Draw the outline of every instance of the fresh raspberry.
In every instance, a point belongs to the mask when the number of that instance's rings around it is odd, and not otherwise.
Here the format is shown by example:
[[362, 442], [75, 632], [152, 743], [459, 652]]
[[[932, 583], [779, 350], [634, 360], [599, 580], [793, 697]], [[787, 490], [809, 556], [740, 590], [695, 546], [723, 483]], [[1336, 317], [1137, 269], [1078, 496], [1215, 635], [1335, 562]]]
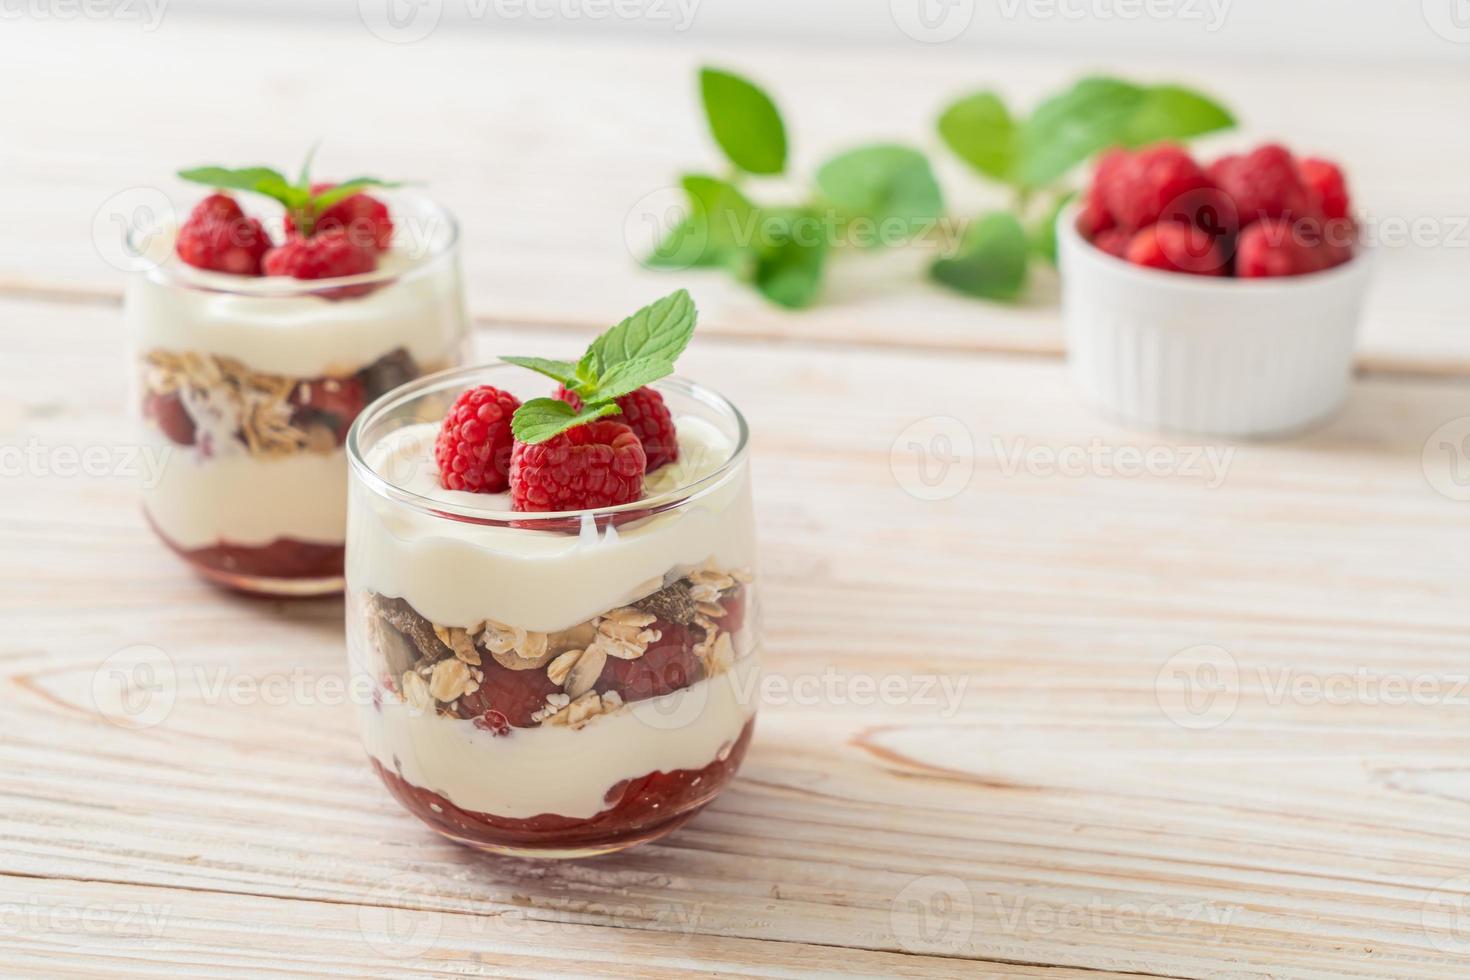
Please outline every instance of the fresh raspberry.
[[1243, 230], [1237, 242], [1236, 257], [1236, 272], [1239, 277], [1246, 278], [1293, 276], [1318, 271], [1326, 266], [1329, 260], [1323, 246], [1304, 242], [1288, 220], [1281, 219], [1263, 219]]
[[1123, 228], [1111, 228], [1098, 234], [1093, 241], [1094, 246], [1103, 251], [1119, 258], [1126, 258], [1129, 244], [1132, 240], [1133, 234]]
[[260, 221], [245, 216], [236, 201], [227, 195], [215, 193], [207, 197], [196, 206], [179, 230], [174, 249], [184, 262], [198, 268], [240, 275], [256, 276], [261, 274], [262, 259], [273, 246]]
[[[325, 209], [316, 219], [313, 235], [334, 231], [343, 231], [354, 245], [380, 252], [389, 249], [394, 228], [388, 207], [383, 201], [359, 191]], [[312, 184], [311, 191], [313, 195], [320, 195], [336, 185], [327, 182]], [[295, 225], [288, 213], [286, 220], [287, 234], [295, 234]]]
[[1128, 262], [1138, 265], [1168, 271], [1211, 276], [1225, 275], [1226, 260], [1214, 238], [1202, 230], [1190, 224], [1162, 222], [1138, 231], [1129, 243], [1126, 256]]
[[508, 489], [513, 440], [510, 420], [521, 402], [512, 395], [493, 386], [484, 385], [461, 392], [447, 414], [435, 442], [434, 453], [441, 484], [446, 489], [485, 493], [499, 493]]
[[1281, 145], [1266, 144], [1244, 156], [1226, 156], [1210, 166], [1209, 175], [1216, 185], [1230, 197], [1235, 206], [1239, 227], [1244, 228], [1264, 218], [1309, 217], [1316, 213], [1310, 193], [1300, 177], [1291, 154]]
[[1118, 177], [1129, 161], [1130, 155], [1124, 150], [1114, 148], [1098, 157], [1092, 184], [1087, 193], [1079, 220], [1079, 231], [1090, 240], [1100, 233], [1114, 227], [1117, 221], [1107, 205], [1107, 199], [1117, 181]]
[[1180, 146], [1165, 143], [1142, 149], [1120, 162], [1110, 164], [1117, 169], [1110, 176], [1104, 188], [1104, 203], [1119, 225], [1136, 230], [1160, 221], [1196, 222], [1202, 202], [1198, 199], [1213, 186], [1204, 172]]
[[376, 267], [376, 257], [372, 251], [355, 245], [341, 231], [314, 235], [309, 238], [291, 237], [281, 246], [270, 250], [265, 256], [263, 266], [266, 274], [288, 276], [304, 280], [315, 280], [357, 275], [373, 271]]
[[646, 456], [636, 434], [625, 424], [605, 418], [578, 425], [540, 444], [515, 443], [511, 457], [510, 482], [513, 509], [522, 512], [575, 510], [618, 505], [637, 500], [642, 495]]
[[144, 416], [153, 420], [163, 434], [171, 441], [179, 445], [188, 446], [194, 445], [196, 440], [196, 424], [189, 414], [177, 392], [173, 392], [166, 395], [150, 394], [145, 398], [144, 409]]
[[[645, 386], [615, 400], [622, 413], [615, 419], [629, 426], [639, 438], [646, 456], [646, 471], [651, 472], [678, 459], [679, 453], [676, 430], [671, 414], [662, 397], [657, 391]], [[559, 385], [554, 396], [581, 411], [582, 404], [578, 396]]]
[[1298, 168], [1303, 182], [1315, 199], [1323, 216], [1330, 220], [1347, 218], [1350, 211], [1350, 200], [1342, 170], [1330, 161], [1316, 158], [1305, 158], [1299, 162]]

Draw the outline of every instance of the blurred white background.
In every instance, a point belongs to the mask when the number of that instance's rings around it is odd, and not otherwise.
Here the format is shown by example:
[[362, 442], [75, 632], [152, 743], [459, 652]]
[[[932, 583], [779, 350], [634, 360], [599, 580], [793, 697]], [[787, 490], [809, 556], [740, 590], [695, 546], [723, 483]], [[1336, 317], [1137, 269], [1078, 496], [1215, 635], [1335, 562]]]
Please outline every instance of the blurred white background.
[[[544, 34], [643, 35], [675, 42], [742, 41], [803, 41], [819, 44], [876, 45], [913, 43], [904, 26], [929, 34], [941, 53], [960, 57], [984, 50], [1069, 52], [1107, 61], [1124, 54], [1240, 61], [1289, 59], [1301, 62], [1470, 60], [1470, 0], [662, 0], [470, 0], [153, 0], [167, 3], [169, 16], [305, 17], [359, 26], [365, 21], [397, 25], [408, 31], [429, 21], [466, 30], [527, 31]], [[4, 0], [9, 6], [37, 0]]]

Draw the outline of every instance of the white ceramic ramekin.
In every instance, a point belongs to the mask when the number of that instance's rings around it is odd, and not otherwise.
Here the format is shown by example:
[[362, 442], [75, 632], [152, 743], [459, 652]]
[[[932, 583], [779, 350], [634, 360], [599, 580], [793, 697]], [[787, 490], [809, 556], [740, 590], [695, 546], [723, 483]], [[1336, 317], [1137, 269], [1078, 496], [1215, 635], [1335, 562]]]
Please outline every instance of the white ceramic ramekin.
[[1360, 246], [1353, 259], [1331, 270], [1297, 277], [1248, 280], [1196, 276], [1137, 267], [1095, 248], [1077, 232], [1075, 204], [1058, 215], [1057, 237], [1066, 343], [1072, 374], [1094, 406], [1107, 416], [1139, 427], [1217, 435], [1256, 436], [1290, 433], [1327, 418], [1343, 402], [1352, 371], [1353, 351], [1371, 262]]

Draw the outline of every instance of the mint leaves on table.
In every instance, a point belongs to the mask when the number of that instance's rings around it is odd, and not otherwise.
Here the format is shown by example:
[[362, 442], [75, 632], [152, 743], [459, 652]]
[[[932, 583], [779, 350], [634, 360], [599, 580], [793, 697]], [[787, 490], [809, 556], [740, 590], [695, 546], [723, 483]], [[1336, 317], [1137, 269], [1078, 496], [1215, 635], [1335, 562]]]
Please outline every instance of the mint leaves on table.
[[697, 308], [687, 291], [681, 289], [641, 309], [595, 339], [578, 362], [533, 357], [503, 356], [501, 360], [532, 370], [558, 381], [581, 402], [581, 409], [557, 398], [534, 398], [521, 405], [512, 417], [512, 433], [518, 441], [533, 444], [543, 442], [577, 425], [621, 411], [614, 400], [673, 373], [674, 363], [690, 342], [697, 320]]
[[[949, 149], [977, 173], [1011, 188], [1015, 202], [1010, 212], [996, 212], [979, 217], [952, 255], [937, 260], [930, 268], [931, 278], [961, 293], [988, 299], [1009, 299], [1019, 294], [1030, 255], [1055, 263], [1055, 219], [1061, 208], [1075, 192], [1057, 182], [1101, 151], [1114, 147], [1131, 148], [1163, 140], [1182, 140], [1231, 127], [1236, 122], [1229, 111], [1206, 95], [1175, 85], [1144, 86], [1114, 78], [1090, 77], [1041, 102], [1027, 118], [1015, 118], [998, 94], [981, 91], [964, 97], [949, 105], [939, 116], [937, 131]], [[1022, 231], [1022, 221], [1033, 218], [1030, 233]]]
[[277, 170], [263, 166], [230, 168], [214, 165], [196, 167], [178, 171], [177, 175], [184, 180], [216, 188], [257, 193], [274, 199], [285, 207], [295, 226], [306, 236], [311, 235], [317, 217], [334, 204], [368, 187], [394, 188], [401, 184], [367, 176], [355, 177], [335, 184], [319, 193], [313, 193], [310, 178], [310, 168], [315, 151], [313, 147], [302, 166], [297, 180], [293, 183]]
[[942, 213], [942, 196], [926, 157], [916, 149], [890, 144], [865, 145], [834, 157], [818, 169], [811, 187], [796, 200], [759, 204], [746, 192], [749, 179], [784, 174], [788, 156], [787, 131], [773, 99], [753, 82], [727, 71], [704, 67], [699, 76], [701, 99], [711, 134], [731, 167], [725, 176], [697, 173], [684, 174], [680, 182], [688, 203], [687, 212], [643, 261], [653, 269], [721, 268], [754, 287], [772, 303], [792, 310], [809, 306], [818, 298], [828, 258], [846, 248], [896, 244], [926, 233]]

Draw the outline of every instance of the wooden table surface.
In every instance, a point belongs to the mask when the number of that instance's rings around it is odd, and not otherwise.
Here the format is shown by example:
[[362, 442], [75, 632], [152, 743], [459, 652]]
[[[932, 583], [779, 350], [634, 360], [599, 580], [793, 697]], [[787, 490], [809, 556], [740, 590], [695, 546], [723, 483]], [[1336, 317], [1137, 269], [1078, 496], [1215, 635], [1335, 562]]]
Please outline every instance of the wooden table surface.
[[[1328, 70], [1289, 64], [1112, 66], [1145, 77], [1193, 80], [1228, 97], [1246, 125], [1236, 140], [1276, 135], [1349, 161], [1363, 208], [1383, 227], [1420, 221], [1438, 230], [1412, 244], [1380, 244], [1358, 379], [1344, 412], [1320, 430], [1288, 441], [1230, 444], [1139, 434], [1098, 420], [1079, 403], [1061, 363], [1053, 284], [1043, 276], [1020, 307], [979, 304], [936, 292], [913, 275], [924, 256], [884, 255], [844, 266], [817, 310], [783, 315], [718, 277], [639, 272], [625, 244], [626, 217], [681, 170], [712, 166], [689, 89], [696, 51], [655, 42], [594, 45], [443, 32], [415, 45], [389, 46], [346, 27], [210, 27], [166, 20], [154, 34], [115, 23], [8, 22], [0, 38], [0, 78], [8, 90], [0, 155], [0, 530], [0, 975], [174, 976], [729, 975], [1309, 977], [1465, 977], [1470, 962], [1470, 332], [1466, 312], [1470, 75], [1443, 67]], [[163, 187], [174, 167], [210, 160], [291, 162], [318, 137], [324, 166], [422, 177], [461, 216], [478, 353], [572, 351], [597, 327], [677, 284], [692, 289], [706, 316], [683, 370], [723, 388], [751, 417], [766, 605], [766, 697], [747, 763], [730, 790], [677, 835], [622, 855], [559, 864], [485, 859], [438, 839], [392, 802], [362, 759], [351, 710], [331, 683], [344, 675], [340, 601], [261, 602], [218, 593], [191, 576], [142, 525], [131, 484], [118, 273], [92, 238], [98, 214], [129, 188]], [[991, 83], [1023, 102], [1079, 72], [1079, 64], [913, 50], [823, 53], [742, 46], [696, 53], [770, 80], [790, 118], [800, 164], [878, 134], [930, 144], [929, 121], [948, 96]], [[150, 728], [117, 727], [96, 703], [121, 650], [160, 649], [175, 664], [171, 709]], [[941, 173], [953, 199], [981, 201], [980, 188], [946, 162]], [[951, 457], [921, 457], [935, 432], [951, 436]], [[932, 490], [919, 467], [949, 463], [948, 481]], [[1129, 471], [1129, 454], [1148, 452], [1153, 472]]]

